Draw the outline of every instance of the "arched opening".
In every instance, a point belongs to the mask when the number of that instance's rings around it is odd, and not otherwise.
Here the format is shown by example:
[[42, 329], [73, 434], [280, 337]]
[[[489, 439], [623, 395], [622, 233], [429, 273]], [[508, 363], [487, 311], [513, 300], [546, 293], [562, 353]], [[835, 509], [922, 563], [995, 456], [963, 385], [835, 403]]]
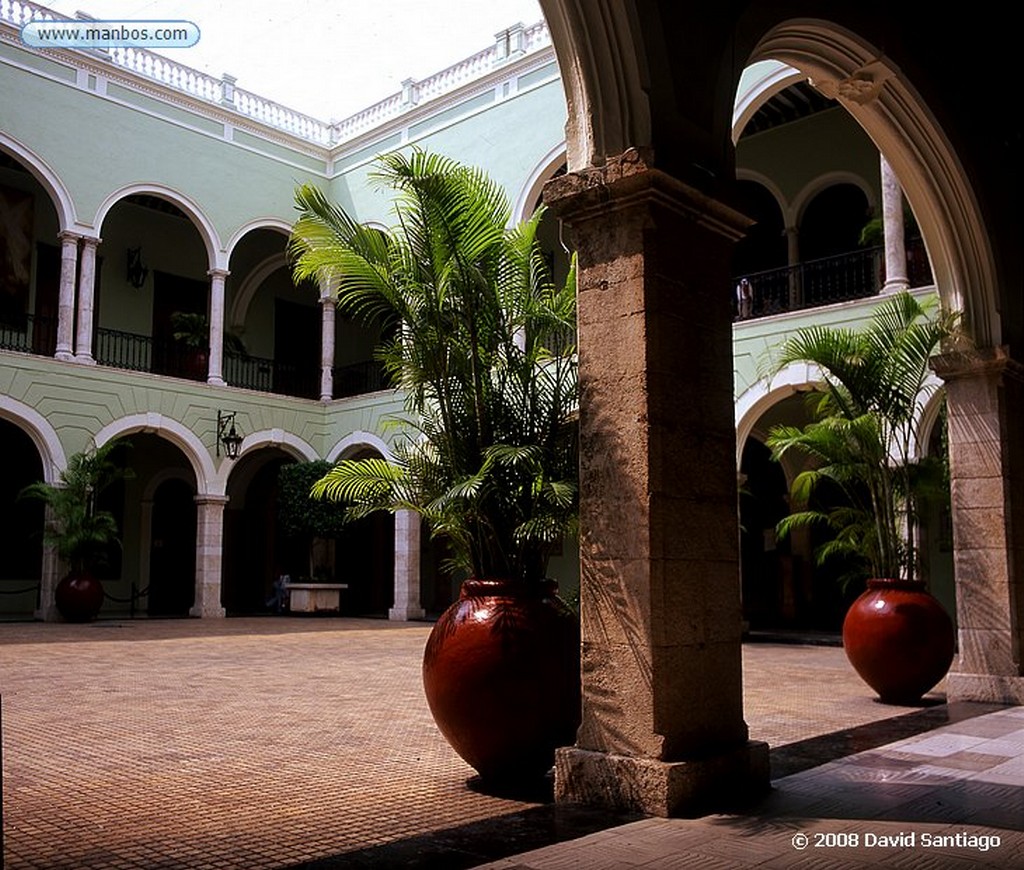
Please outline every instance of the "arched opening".
[[303, 542], [296, 537], [283, 534], [278, 517], [279, 472], [282, 467], [296, 462], [294, 457], [279, 448], [268, 447], [248, 453], [239, 460], [228, 481], [227, 493], [229, 498], [224, 514], [223, 587], [222, 601], [228, 615], [243, 615], [267, 612], [275, 581], [284, 573], [296, 580], [308, 571], [308, 554]]
[[56, 208], [46, 189], [22, 162], [0, 148], [0, 348], [50, 356], [56, 349], [61, 267], [60, 222]]
[[93, 355], [99, 364], [203, 381], [207, 379], [209, 352], [209, 324], [210, 262], [206, 241], [189, 215], [170, 199], [148, 192], [135, 192], [121, 198], [104, 214], [101, 234], [103, 240], [96, 253], [96, 278], [93, 305], [94, 329]]
[[179, 478], [170, 478], [160, 483], [152, 496], [150, 542], [150, 568], [148, 594], [148, 615], [152, 617], [186, 617], [194, 602], [195, 580], [196, 512], [193, 486]]
[[44, 506], [40, 501], [19, 499], [19, 494], [28, 485], [44, 480], [42, 461], [38, 451], [28, 434], [14, 423], [0, 418], [0, 454], [4, 456], [5, 471], [0, 477], [0, 551], [5, 555], [0, 562], [0, 619], [30, 619], [38, 604], [39, 586], [42, 576]]

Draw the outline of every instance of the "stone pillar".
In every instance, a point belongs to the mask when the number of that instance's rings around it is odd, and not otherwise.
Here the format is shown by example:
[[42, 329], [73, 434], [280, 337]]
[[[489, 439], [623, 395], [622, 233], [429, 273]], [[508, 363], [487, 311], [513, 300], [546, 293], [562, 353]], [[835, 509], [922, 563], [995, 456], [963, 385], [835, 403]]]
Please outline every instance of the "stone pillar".
[[898, 179], [884, 156], [880, 155], [881, 173], [881, 184], [886, 278], [882, 293], [897, 293], [908, 289], [907, 260], [904, 235], [903, 195]]
[[208, 320], [209, 328], [208, 384], [224, 387], [223, 368], [225, 285], [226, 277], [231, 273], [221, 269], [213, 269], [207, 272], [211, 279], [209, 314]]
[[101, 242], [100, 238], [83, 237], [82, 241], [81, 260], [78, 290], [77, 327], [75, 354], [74, 358], [77, 363], [95, 364], [92, 351], [93, 343], [93, 319], [95, 280], [95, 268], [97, 248]]
[[599, 167], [553, 179], [545, 189], [545, 200], [570, 227], [578, 253], [578, 321], [580, 351], [582, 720], [575, 747], [559, 749], [556, 756], [556, 798], [670, 817], [699, 812], [769, 788], [767, 744], [750, 742], [742, 711], [741, 638], [729, 262], [732, 244], [749, 222], [731, 210], [651, 166], [648, 154], [631, 150]]
[[[59, 617], [55, 602], [55, 589], [61, 578], [64, 567], [59, 559], [55, 545], [44, 543], [42, 554], [41, 579], [38, 606], [34, 614], [34, 618], [46, 621], [57, 621]], [[44, 513], [44, 528], [48, 528], [52, 522], [52, 509], [47, 506]]]
[[389, 609], [389, 620], [402, 621], [424, 618], [425, 612], [420, 603], [420, 561], [421, 519], [415, 511], [400, 510], [395, 513], [394, 594], [394, 606]]
[[959, 646], [959, 657], [947, 679], [947, 695], [950, 701], [961, 700], [1024, 704], [1024, 422], [1019, 409], [1024, 406], [1024, 365], [1009, 358], [1006, 348], [988, 348], [976, 351], [944, 354], [933, 359], [933, 369], [947, 383], [948, 433]]
[[221, 618], [225, 616], [225, 611], [221, 604], [221, 587], [224, 508], [228, 501], [227, 496], [198, 495], [194, 498], [197, 505], [197, 529], [195, 602], [190, 611], [191, 616], [206, 618]]
[[77, 275], [79, 234], [64, 231], [59, 234], [61, 245], [61, 267], [59, 289], [58, 316], [55, 359], [70, 360], [74, 357], [73, 351], [75, 304], [75, 283]]
[[335, 353], [335, 335], [336, 305], [334, 296], [329, 285], [325, 284], [321, 286], [320, 302], [322, 309], [321, 362], [321, 401], [330, 402], [333, 398], [333, 372]]

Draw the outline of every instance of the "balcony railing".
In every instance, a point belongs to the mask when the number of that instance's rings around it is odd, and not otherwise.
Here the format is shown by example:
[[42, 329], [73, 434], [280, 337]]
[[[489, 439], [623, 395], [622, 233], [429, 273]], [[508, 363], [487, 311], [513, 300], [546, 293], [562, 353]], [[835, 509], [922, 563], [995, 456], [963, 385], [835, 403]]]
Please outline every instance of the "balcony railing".
[[382, 363], [375, 361], [368, 361], [333, 368], [333, 398], [343, 398], [386, 389], [390, 386], [387, 380]]
[[[792, 266], [745, 275], [751, 286], [751, 298], [747, 305], [734, 298], [736, 319], [744, 320], [875, 296], [885, 284], [885, 259], [883, 247], [875, 247], [837, 256], [808, 261]], [[918, 239], [907, 243], [908, 279], [911, 287], [927, 286], [932, 280], [929, 266], [922, 241]]]
[[0, 318], [0, 349], [18, 351], [42, 355], [52, 356], [56, 349], [56, 323], [54, 319], [25, 314], [16, 317]]
[[224, 379], [231, 386], [305, 398], [320, 398], [320, 382], [319, 369], [304, 367], [269, 359], [227, 352], [224, 359]]

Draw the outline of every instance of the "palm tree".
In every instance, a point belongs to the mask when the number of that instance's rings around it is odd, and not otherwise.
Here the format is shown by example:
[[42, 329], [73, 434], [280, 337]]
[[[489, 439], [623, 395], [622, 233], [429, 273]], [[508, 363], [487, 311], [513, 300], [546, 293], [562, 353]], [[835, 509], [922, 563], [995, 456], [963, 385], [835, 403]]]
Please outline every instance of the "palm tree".
[[476, 578], [500, 577], [528, 582], [543, 579], [550, 554], [575, 527], [577, 515], [577, 378], [574, 274], [561, 286], [555, 286], [536, 235], [544, 210], [510, 230], [510, 209], [502, 191], [485, 174], [440, 156], [416, 152], [382, 156], [373, 181], [396, 192], [396, 228], [386, 232], [360, 225], [309, 184], [296, 192], [300, 216], [291, 238], [296, 277], [326, 279], [335, 283], [339, 308], [392, 327], [393, 338], [377, 350], [392, 383], [405, 391], [408, 428], [416, 434], [395, 446], [395, 460], [369, 459], [342, 461], [314, 486], [314, 495], [348, 501], [350, 520], [377, 510], [411, 509], [423, 516], [433, 534], [449, 541], [454, 565]]
[[[777, 426], [772, 429], [766, 442], [778, 460], [794, 449], [810, 458], [815, 466], [797, 475], [791, 491], [797, 510], [779, 524], [778, 532], [784, 535], [797, 526], [822, 525], [835, 533], [835, 538], [818, 551], [819, 561], [837, 555], [854, 555], [874, 577], [916, 579], [918, 564], [913, 532], [922, 500], [944, 482], [944, 461], [917, 455], [916, 427], [922, 408], [936, 386], [929, 382], [928, 361], [942, 340], [952, 335], [957, 323], [955, 316], [936, 312], [904, 292], [878, 305], [868, 326], [861, 331], [814, 326], [802, 330], [785, 342], [772, 362], [775, 372], [793, 362], [812, 363], [821, 370], [823, 391], [815, 398], [814, 421], [805, 427]], [[810, 499], [826, 480], [835, 483], [845, 495], [846, 503], [822, 511], [807, 507]]]

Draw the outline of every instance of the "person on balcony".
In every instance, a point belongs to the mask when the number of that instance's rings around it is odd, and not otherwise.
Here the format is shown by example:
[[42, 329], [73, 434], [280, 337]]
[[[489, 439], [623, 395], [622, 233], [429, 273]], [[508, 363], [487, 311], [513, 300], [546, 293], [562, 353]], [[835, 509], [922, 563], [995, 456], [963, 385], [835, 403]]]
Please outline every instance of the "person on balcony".
[[753, 291], [752, 286], [748, 279], [744, 277], [739, 282], [736, 287], [736, 294], [737, 314], [739, 319], [745, 319], [752, 316], [753, 308]]

